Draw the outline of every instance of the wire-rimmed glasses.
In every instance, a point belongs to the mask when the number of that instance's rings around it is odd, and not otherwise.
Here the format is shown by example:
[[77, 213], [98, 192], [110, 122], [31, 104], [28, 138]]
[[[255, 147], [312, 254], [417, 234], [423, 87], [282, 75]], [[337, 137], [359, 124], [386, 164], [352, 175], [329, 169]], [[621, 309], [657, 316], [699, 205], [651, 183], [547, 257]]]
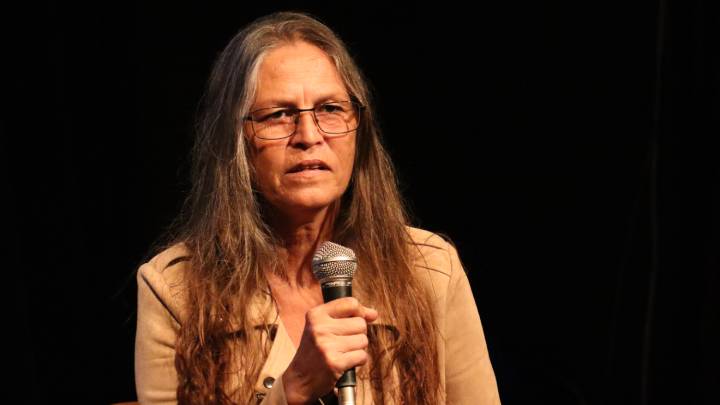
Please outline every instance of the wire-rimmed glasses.
[[262, 108], [252, 112], [244, 119], [251, 122], [252, 129], [254, 136], [263, 139], [274, 140], [286, 138], [292, 136], [295, 132], [300, 113], [306, 111], [312, 111], [314, 121], [320, 130], [327, 136], [341, 136], [357, 129], [360, 121], [360, 111], [365, 107], [355, 101], [334, 101], [320, 104], [312, 108], [304, 109], [281, 107]]

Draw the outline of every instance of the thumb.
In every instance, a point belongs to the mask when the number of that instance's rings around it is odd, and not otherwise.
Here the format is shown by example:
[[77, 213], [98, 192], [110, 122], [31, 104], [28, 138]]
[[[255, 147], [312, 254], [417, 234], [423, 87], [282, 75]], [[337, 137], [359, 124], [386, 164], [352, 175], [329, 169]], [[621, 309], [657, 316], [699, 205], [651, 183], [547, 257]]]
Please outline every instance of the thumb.
[[379, 315], [376, 309], [369, 307], [363, 307], [363, 316], [367, 322], [371, 322], [375, 321], [378, 317]]

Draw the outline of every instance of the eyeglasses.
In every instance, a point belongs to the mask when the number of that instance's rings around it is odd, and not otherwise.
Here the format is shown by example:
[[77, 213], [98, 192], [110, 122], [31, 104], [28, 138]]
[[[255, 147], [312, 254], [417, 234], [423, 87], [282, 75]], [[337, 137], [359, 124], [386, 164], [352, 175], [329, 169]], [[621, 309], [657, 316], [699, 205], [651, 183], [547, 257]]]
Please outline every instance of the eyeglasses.
[[357, 129], [360, 121], [360, 111], [366, 107], [353, 101], [340, 101], [320, 104], [312, 108], [305, 109], [274, 107], [255, 110], [243, 119], [251, 122], [252, 129], [255, 136], [262, 139], [275, 140], [290, 137], [295, 133], [300, 112], [312, 111], [314, 120], [319, 129], [327, 136], [340, 136]]

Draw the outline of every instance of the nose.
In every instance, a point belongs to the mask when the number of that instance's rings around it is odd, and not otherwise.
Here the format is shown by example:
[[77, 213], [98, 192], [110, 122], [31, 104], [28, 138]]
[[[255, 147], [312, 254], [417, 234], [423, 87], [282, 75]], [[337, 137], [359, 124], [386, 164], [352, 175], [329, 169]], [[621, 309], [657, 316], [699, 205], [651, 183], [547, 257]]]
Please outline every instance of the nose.
[[313, 111], [300, 111], [296, 117], [295, 127], [295, 131], [290, 140], [292, 145], [302, 147], [306, 149], [316, 144], [322, 143], [324, 139], [323, 134], [321, 133], [319, 128], [314, 120]]

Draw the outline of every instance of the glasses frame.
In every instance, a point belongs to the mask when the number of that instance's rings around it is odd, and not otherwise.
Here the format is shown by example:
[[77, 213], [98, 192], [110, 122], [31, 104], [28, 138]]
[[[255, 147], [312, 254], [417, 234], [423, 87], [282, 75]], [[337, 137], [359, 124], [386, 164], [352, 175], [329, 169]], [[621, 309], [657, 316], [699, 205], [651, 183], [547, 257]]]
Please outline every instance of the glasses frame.
[[[288, 138], [294, 135], [297, 130], [297, 126], [301, 112], [311, 111], [313, 120], [316, 126], [322, 133], [331, 137], [336, 136], [341, 136], [356, 130], [359, 128], [361, 119], [361, 113], [366, 107], [358, 102], [353, 100], [341, 100], [339, 101], [332, 101], [326, 102], [313, 106], [312, 108], [302, 109], [291, 107], [267, 107], [255, 110], [251, 112], [246, 116], [244, 118], [245, 121], [250, 121], [253, 134], [255, 137], [266, 140], [279, 140]], [[294, 124], [295, 126], [294, 130], [289, 135], [279, 138], [266, 138], [258, 135], [254, 127], [255, 120], [253, 120], [252, 115], [260, 111], [275, 109], [292, 111], [295, 116]], [[328, 132], [323, 130], [320, 126], [316, 114], [316, 109], [325, 105], [341, 103], [345, 103], [347, 102], [351, 103], [356, 110], [358, 124], [357, 127], [351, 130], [342, 132]]]

